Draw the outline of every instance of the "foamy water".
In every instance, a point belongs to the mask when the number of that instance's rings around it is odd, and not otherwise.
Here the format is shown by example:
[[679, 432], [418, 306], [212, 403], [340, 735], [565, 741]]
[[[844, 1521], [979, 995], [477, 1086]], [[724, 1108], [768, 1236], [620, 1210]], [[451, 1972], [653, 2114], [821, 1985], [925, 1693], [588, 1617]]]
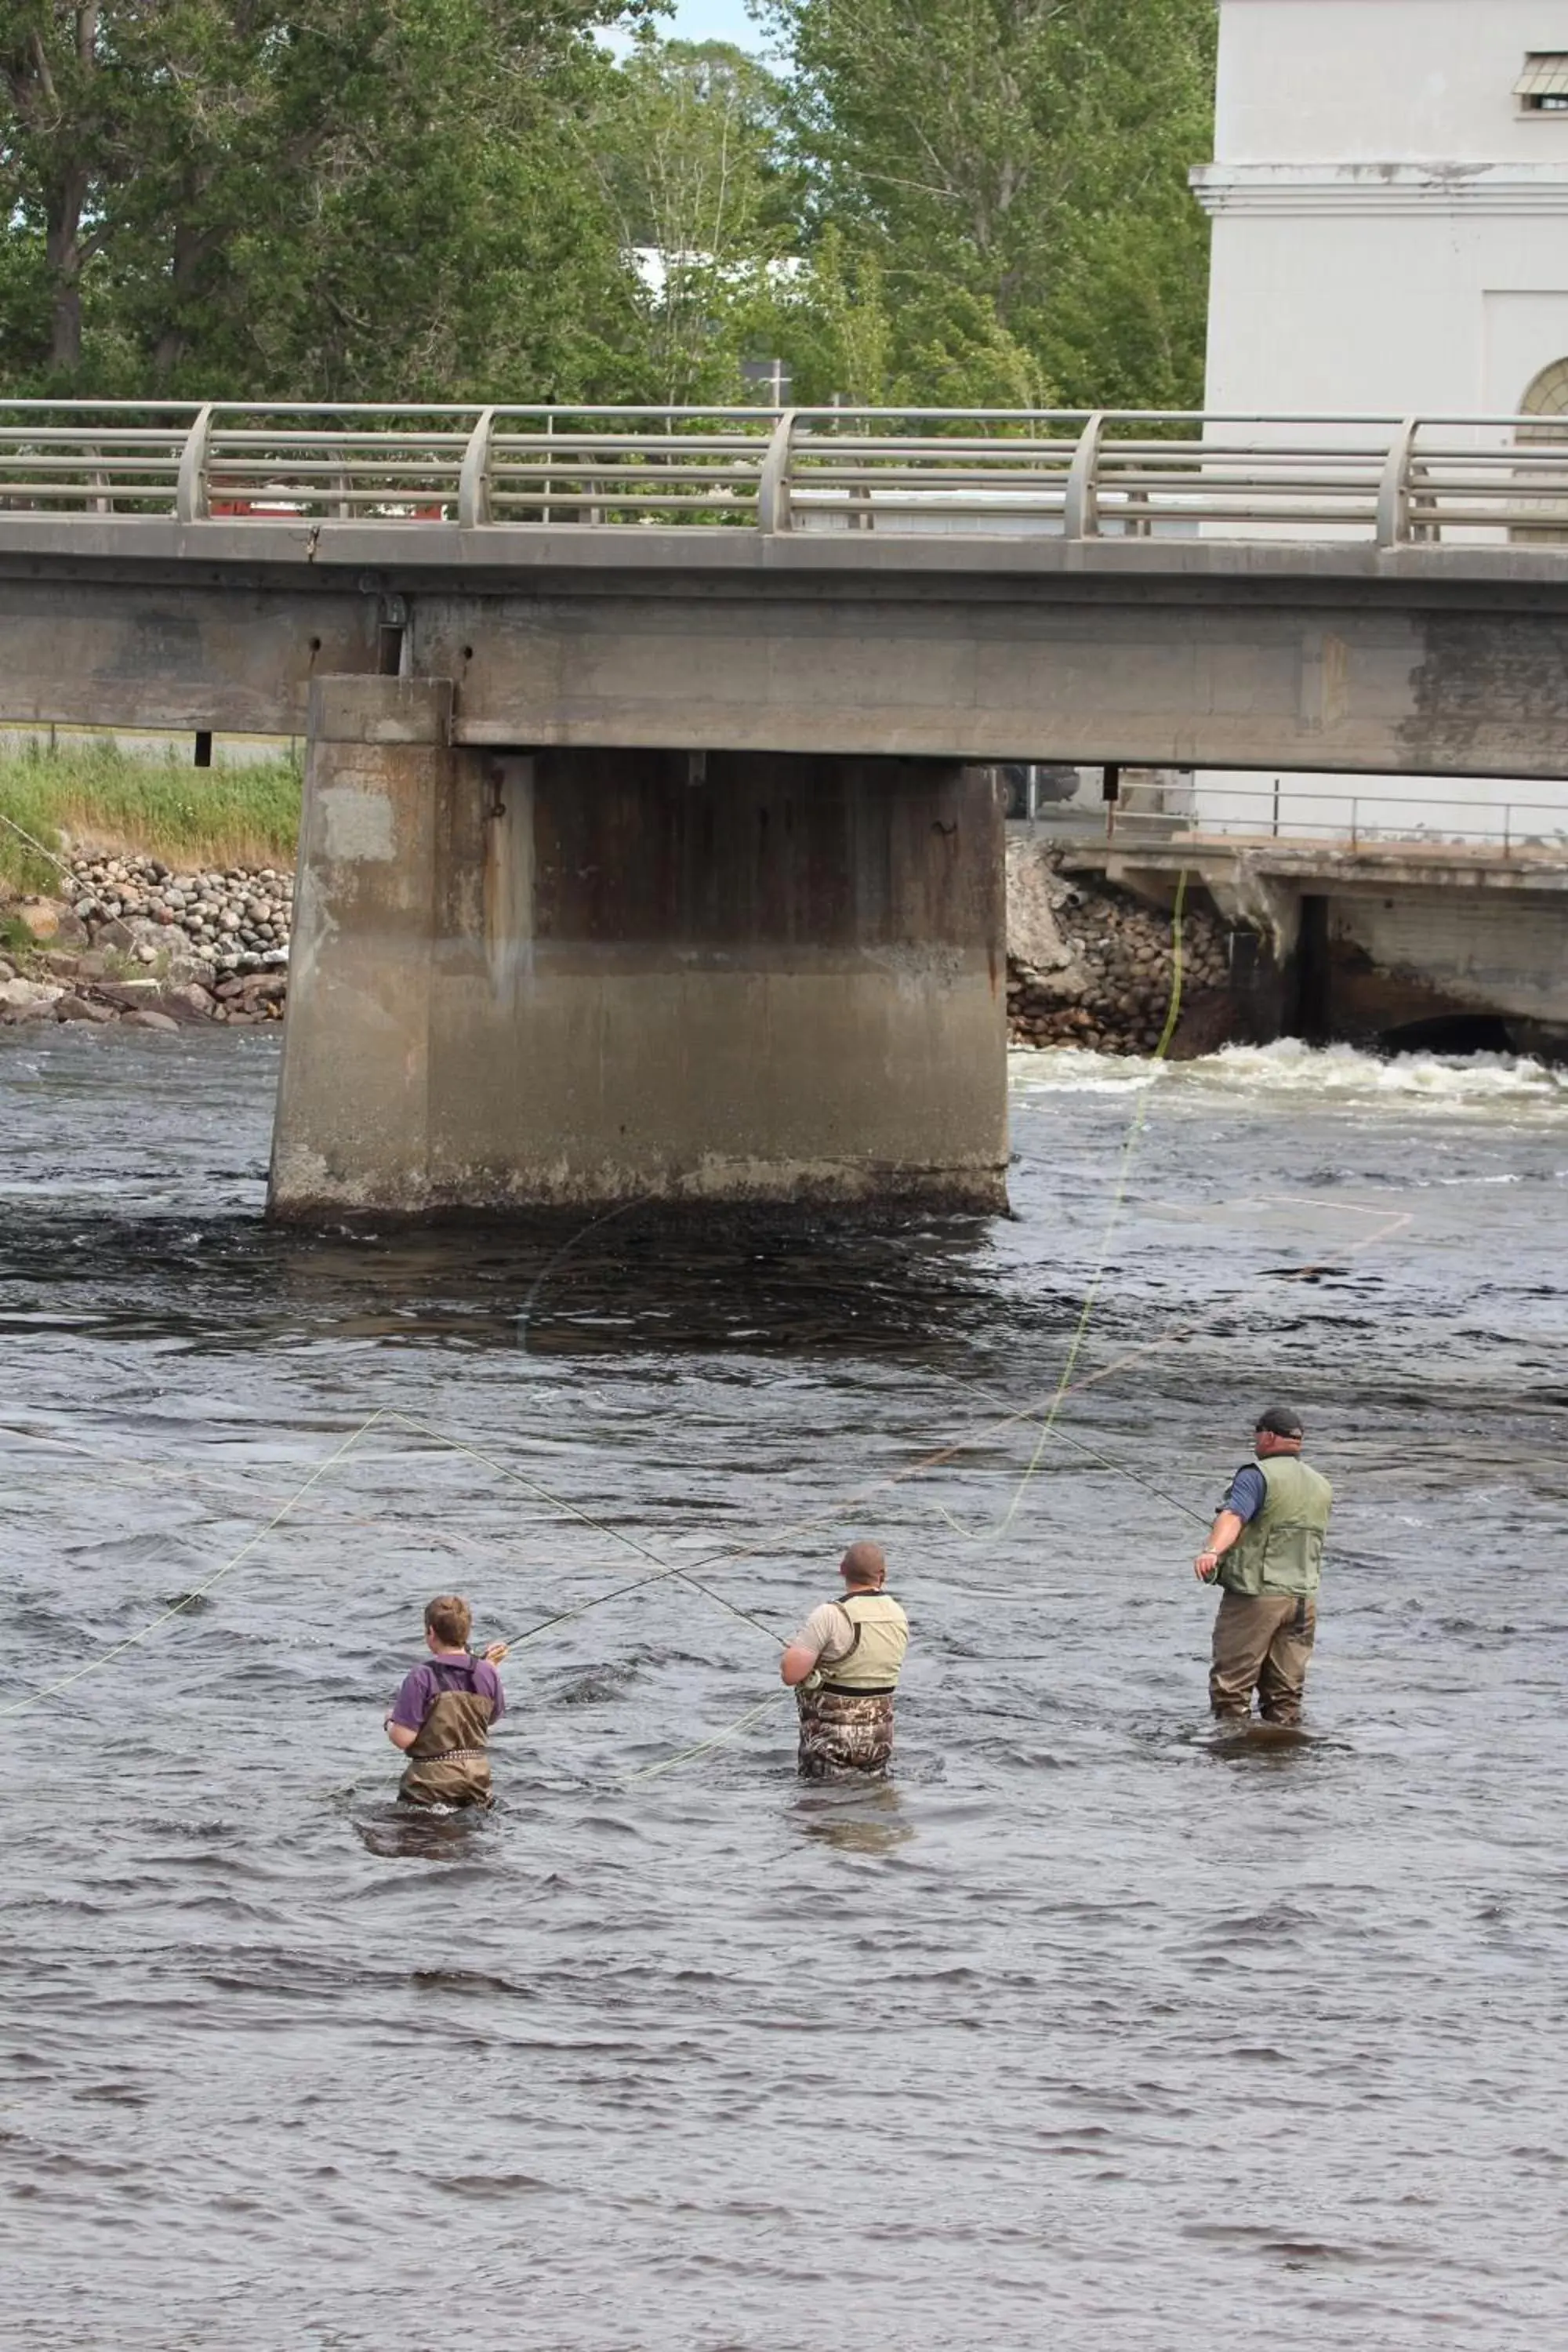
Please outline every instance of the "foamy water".
[[1425, 1053], [1382, 1056], [1342, 1045], [1315, 1047], [1287, 1038], [1265, 1046], [1231, 1045], [1194, 1061], [1157, 1063], [1152, 1058], [1112, 1055], [1079, 1049], [1015, 1050], [1009, 1056], [1012, 1083], [1018, 1093], [1129, 1091], [1155, 1083], [1245, 1097], [1294, 1095], [1343, 1102], [1426, 1103], [1447, 1109], [1504, 1108], [1511, 1115], [1568, 1117], [1568, 1071], [1528, 1057], [1491, 1054], [1453, 1056]]

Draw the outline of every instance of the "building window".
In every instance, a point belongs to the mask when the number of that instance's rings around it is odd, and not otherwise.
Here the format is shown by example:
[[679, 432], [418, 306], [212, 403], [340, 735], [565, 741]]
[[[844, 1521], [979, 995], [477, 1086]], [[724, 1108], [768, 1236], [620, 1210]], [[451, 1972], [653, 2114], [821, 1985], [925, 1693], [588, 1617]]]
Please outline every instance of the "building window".
[[[1521, 415], [1544, 418], [1561, 418], [1568, 416], [1568, 358], [1553, 361], [1535, 377], [1525, 391], [1521, 405]], [[1555, 440], [1564, 437], [1562, 431], [1550, 432], [1539, 430], [1539, 438]]]
[[1526, 115], [1547, 113], [1568, 113], [1568, 52], [1527, 54], [1523, 74], [1514, 87], [1521, 112]]
[[[1527, 387], [1521, 401], [1521, 416], [1540, 422], [1521, 423], [1516, 431], [1516, 446], [1563, 452], [1560, 456], [1538, 457], [1532, 469], [1528, 462], [1513, 472], [1515, 497], [1527, 510], [1537, 503], [1542, 512], [1561, 516], [1564, 493], [1568, 488], [1568, 358], [1559, 358], [1540, 372]], [[1509, 535], [1513, 542], [1563, 544], [1568, 533], [1559, 526], [1513, 525]], [[1528, 494], [1533, 489], [1551, 490], [1552, 497], [1533, 501]]]

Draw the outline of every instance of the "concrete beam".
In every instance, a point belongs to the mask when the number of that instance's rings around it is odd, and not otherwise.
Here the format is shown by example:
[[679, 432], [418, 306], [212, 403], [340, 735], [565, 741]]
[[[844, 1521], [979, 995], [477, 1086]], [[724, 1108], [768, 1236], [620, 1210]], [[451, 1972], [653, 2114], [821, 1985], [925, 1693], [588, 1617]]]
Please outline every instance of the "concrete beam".
[[[376, 670], [386, 661], [388, 621], [407, 622], [403, 667], [456, 681], [455, 738], [471, 745], [776, 752], [988, 761], [1011, 759], [1558, 780], [1568, 772], [1568, 562], [1532, 550], [1405, 550], [1384, 559], [1363, 548], [1189, 542], [922, 541], [858, 533], [773, 541], [737, 530], [460, 532], [443, 524], [343, 528], [335, 551], [374, 545], [384, 562], [362, 569], [325, 555], [329, 531], [258, 523], [196, 526], [108, 522], [73, 528], [105, 547], [85, 556], [0, 554], [0, 722], [300, 732], [312, 676]], [[1415, 553], [1458, 560], [1415, 567]]]
[[303, 735], [312, 677], [376, 669], [383, 599], [375, 593], [317, 589], [308, 580], [283, 589], [239, 578], [16, 578], [0, 573], [0, 723], [21, 726], [58, 724]]
[[676, 600], [620, 594], [426, 600], [416, 606], [417, 659], [462, 677], [458, 731], [468, 742], [658, 746], [1125, 764], [1553, 778], [1568, 773], [1568, 614], [1448, 614], [1357, 606], [1332, 609], [1131, 599], [1071, 600], [1019, 586], [1007, 597], [985, 594], [810, 598], [789, 594]]

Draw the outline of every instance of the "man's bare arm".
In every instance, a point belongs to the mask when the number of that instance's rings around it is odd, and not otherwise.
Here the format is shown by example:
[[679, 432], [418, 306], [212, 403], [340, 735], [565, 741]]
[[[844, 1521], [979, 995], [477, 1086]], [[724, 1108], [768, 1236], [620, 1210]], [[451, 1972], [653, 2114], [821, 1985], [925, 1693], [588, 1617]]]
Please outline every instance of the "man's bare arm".
[[781, 1678], [784, 1685], [794, 1687], [804, 1682], [817, 1666], [819, 1654], [807, 1645], [796, 1643], [789, 1645], [784, 1652], [780, 1665]]

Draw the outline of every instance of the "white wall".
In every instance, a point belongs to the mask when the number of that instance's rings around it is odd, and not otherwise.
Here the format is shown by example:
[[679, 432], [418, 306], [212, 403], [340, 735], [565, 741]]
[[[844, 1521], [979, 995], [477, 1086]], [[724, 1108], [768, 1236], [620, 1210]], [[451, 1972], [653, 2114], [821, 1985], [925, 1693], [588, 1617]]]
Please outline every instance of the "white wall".
[[1368, 161], [1516, 162], [1568, 161], [1568, 114], [1521, 116], [1513, 90], [1527, 51], [1568, 51], [1568, 6], [1561, 0], [1222, 0], [1222, 44], [1215, 153], [1221, 162]]
[[1568, 210], [1541, 217], [1466, 214], [1435, 204], [1416, 214], [1234, 213], [1215, 217], [1210, 306], [1207, 404], [1212, 411], [1264, 414], [1329, 412], [1373, 415], [1517, 414], [1534, 374], [1568, 352]]
[[[1528, 51], [1568, 51], [1568, 0], [1223, 0], [1215, 163], [1194, 176], [1213, 224], [1207, 407], [1235, 415], [1514, 415], [1538, 372], [1568, 354], [1568, 113], [1521, 117], [1514, 89]], [[1552, 835], [1568, 824], [1568, 784], [1394, 781], [1280, 777], [1280, 829], [1347, 823], [1352, 793], [1362, 826], [1485, 836], [1500, 833], [1504, 803], [1548, 803], [1510, 821], [1510, 829]], [[1204, 814], [1273, 826], [1275, 781], [1217, 777], [1199, 780]], [[1489, 807], [1490, 816], [1446, 804], [1455, 796]]]

